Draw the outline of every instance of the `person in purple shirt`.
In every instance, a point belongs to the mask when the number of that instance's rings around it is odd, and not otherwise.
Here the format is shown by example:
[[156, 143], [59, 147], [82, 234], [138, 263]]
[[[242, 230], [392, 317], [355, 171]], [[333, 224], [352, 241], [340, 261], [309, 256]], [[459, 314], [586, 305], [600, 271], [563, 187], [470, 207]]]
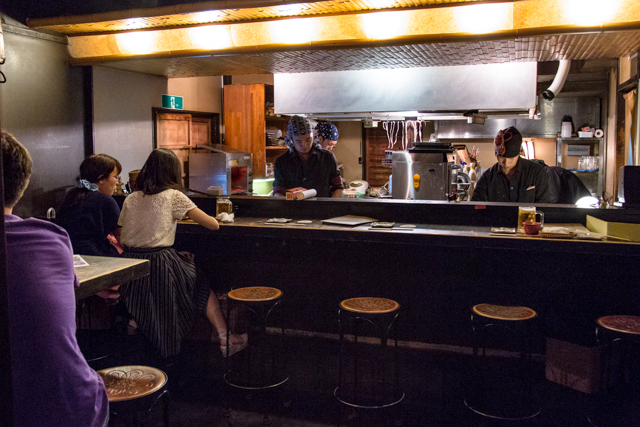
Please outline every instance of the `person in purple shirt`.
[[99, 375], [89, 367], [76, 342], [75, 303], [74, 287], [79, 285], [74, 271], [72, 247], [67, 232], [50, 222], [31, 218], [23, 220], [11, 213], [28, 185], [32, 164], [28, 151], [10, 134], [2, 131], [1, 138], [4, 184], [4, 216], [6, 232], [11, 364], [12, 372], [15, 426], [82, 427], [102, 427], [108, 424], [108, 400], [103, 382]]

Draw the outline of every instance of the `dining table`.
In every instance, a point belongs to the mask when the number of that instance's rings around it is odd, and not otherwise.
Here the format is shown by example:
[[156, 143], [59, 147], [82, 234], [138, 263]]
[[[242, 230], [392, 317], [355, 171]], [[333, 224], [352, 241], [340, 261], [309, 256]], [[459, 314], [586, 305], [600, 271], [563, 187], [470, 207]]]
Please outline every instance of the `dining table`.
[[150, 271], [150, 264], [149, 260], [145, 260], [115, 257], [95, 256], [82, 255], [80, 260], [77, 256], [74, 256], [74, 269], [80, 284], [75, 290], [76, 301], [81, 300], [102, 291], [116, 286], [123, 285], [129, 282], [148, 275]]

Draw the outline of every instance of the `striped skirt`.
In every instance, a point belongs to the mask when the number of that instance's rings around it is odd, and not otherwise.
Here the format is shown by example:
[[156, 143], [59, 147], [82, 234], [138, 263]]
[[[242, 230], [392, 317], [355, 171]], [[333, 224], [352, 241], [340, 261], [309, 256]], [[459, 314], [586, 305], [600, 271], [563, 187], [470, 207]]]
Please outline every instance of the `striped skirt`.
[[146, 259], [150, 261], [150, 274], [120, 287], [121, 300], [137, 324], [140, 332], [144, 334], [163, 357], [175, 356], [180, 352], [182, 339], [192, 328], [198, 316], [205, 314], [210, 289], [206, 281], [197, 280], [195, 264], [172, 248], [127, 248], [122, 256], [127, 258]]

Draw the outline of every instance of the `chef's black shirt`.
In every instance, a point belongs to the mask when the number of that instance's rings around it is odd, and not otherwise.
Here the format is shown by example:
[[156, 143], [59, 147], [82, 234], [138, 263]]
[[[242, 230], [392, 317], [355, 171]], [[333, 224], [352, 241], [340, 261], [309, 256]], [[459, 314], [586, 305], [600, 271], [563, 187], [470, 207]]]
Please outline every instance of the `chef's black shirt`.
[[482, 174], [476, 186], [471, 201], [508, 202], [531, 203], [549, 203], [550, 201], [548, 178], [545, 168], [541, 165], [529, 160], [522, 158], [518, 159], [516, 172], [510, 181], [502, 171], [498, 162]]
[[303, 161], [295, 150], [285, 153], [276, 160], [274, 171], [275, 177], [273, 185], [274, 194], [279, 193], [284, 194], [289, 188], [302, 187], [308, 189], [315, 189], [317, 193], [317, 197], [329, 197], [338, 189], [343, 189], [344, 187], [338, 170], [336, 158], [330, 151], [318, 148], [314, 146], [309, 153], [309, 160]]

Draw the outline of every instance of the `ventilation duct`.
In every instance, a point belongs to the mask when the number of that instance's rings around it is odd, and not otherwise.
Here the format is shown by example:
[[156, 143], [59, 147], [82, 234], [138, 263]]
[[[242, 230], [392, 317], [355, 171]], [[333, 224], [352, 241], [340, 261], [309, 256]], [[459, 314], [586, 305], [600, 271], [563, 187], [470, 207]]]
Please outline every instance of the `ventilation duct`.
[[468, 120], [470, 116], [499, 118], [532, 117], [537, 103], [536, 88], [537, 62], [418, 68], [390, 69], [284, 74], [274, 74], [275, 94], [274, 113], [289, 115], [297, 114], [309, 117], [337, 120], [392, 119], [406, 118], [432, 120]]
[[559, 67], [557, 73], [551, 86], [547, 90], [543, 91], [543, 98], [549, 101], [553, 100], [555, 96], [559, 94], [563, 87], [570, 70], [571, 60], [559, 60]]

